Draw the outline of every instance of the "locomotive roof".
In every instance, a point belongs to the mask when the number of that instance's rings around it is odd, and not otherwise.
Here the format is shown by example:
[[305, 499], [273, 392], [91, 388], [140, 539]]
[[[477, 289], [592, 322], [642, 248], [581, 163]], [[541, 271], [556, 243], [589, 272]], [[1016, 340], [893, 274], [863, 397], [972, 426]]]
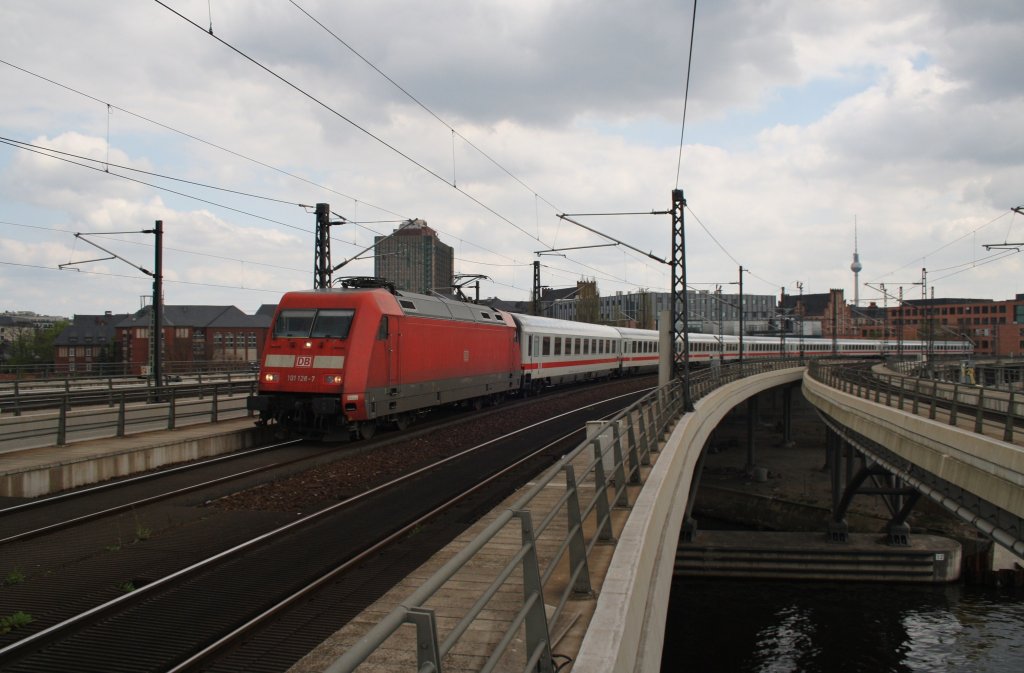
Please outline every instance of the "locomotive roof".
[[440, 295], [429, 295], [400, 291], [395, 291], [394, 296], [403, 313], [407, 315], [418, 315], [442, 319], [447, 319], [496, 324], [506, 324], [505, 319], [500, 312], [487, 306], [469, 303], [447, 298]]
[[282, 306], [303, 306], [307, 308], [315, 308], [325, 301], [330, 305], [330, 300], [316, 298], [345, 296], [360, 297], [359, 301], [372, 300], [387, 312], [395, 312], [410, 316], [419, 316], [506, 326], [511, 327], [512, 323], [500, 312], [485, 305], [479, 305], [460, 301], [439, 295], [429, 295], [403, 291], [393, 291], [383, 288], [331, 288], [323, 289], [289, 292], [282, 301]]

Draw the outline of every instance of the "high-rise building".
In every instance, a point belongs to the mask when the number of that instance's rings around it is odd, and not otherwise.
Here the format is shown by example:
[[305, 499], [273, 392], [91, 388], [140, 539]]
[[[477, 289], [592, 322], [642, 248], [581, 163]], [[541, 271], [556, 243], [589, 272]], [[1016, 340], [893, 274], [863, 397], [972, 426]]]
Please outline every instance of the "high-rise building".
[[426, 220], [414, 219], [405, 222], [389, 236], [375, 236], [375, 276], [386, 279], [395, 285], [396, 289], [422, 293], [433, 291], [451, 294], [453, 281], [454, 249], [440, 241], [435, 231], [427, 226]]

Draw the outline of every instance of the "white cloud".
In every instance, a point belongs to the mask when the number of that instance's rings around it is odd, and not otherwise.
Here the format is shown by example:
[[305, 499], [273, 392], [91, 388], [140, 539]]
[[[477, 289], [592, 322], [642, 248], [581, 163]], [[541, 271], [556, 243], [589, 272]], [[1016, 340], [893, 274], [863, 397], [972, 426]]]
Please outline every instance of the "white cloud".
[[[0, 64], [0, 85], [14, 94], [0, 100], [3, 135], [106, 161], [125, 165], [291, 203], [278, 203], [151, 177], [164, 191], [0, 145], [0, 220], [45, 228], [0, 225], [0, 260], [20, 281], [2, 287], [6, 308], [75, 312], [134, 309], [149, 281], [125, 264], [101, 267], [132, 280], [40, 269], [67, 261], [74, 231], [135, 231], [164, 220], [169, 302], [234, 303], [247, 310], [312, 281], [313, 215], [295, 205], [327, 202], [344, 217], [368, 222], [334, 229], [334, 261], [350, 257], [403, 217], [423, 217], [456, 249], [458, 270], [489, 273], [496, 282], [483, 293], [525, 299], [536, 249], [598, 243], [603, 240], [554, 217], [555, 213], [665, 210], [674, 185], [691, 6], [665, 0], [614, 2], [330, 2], [303, 0], [302, 5], [530, 188], [506, 174], [287, 3], [261, 1], [233, 4], [183, 0], [171, 5], [202, 27], [201, 31], [156, 5], [10, 0], [0, 8], [3, 59], [98, 98], [92, 100]], [[772, 294], [800, 279], [808, 293], [849, 286], [854, 216], [859, 224], [863, 279], [904, 280], [934, 267], [938, 294], [1005, 298], [1019, 291], [1020, 256], [948, 275], [986, 254], [980, 246], [1013, 230], [1010, 217], [982, 226], [1022, 201], [1024, 109], [1016, 68], [1024, 10], [1015, 3], [793, 3], [733, 1], [699, 5], [686, 138], [698, 138], [703, 124], [715, 124], [716, 139], [684, 147], [681, 181], [691, 208], [729, 254], [688, 218], [689, 278], [695, 282], [732, 282], [739, 262], [756, 273], [746, 291]], [[668, 287], [667, 269], [634, 253], [600, 247], [565, 259], [545, 256], [545, 284], [570, 284], [579, 276], [596, 277], [602, 291]], [[667, 215], [587, 219], [586, 223], [661, 257], [669, 257], [670, 227]], [[435, 177], [205, 34], [212, 8], [213, 31], [431, 171]], [[152, 248], [113, 240], [119, 255], [148, 263]], [[215, 143], [280, 171], [200, 143], [136, 115]], [[356, 261], [338, 273], [372, 274], [372, 262]], [[487, 207], [480, 206], [445, 183], [452, 180]]]

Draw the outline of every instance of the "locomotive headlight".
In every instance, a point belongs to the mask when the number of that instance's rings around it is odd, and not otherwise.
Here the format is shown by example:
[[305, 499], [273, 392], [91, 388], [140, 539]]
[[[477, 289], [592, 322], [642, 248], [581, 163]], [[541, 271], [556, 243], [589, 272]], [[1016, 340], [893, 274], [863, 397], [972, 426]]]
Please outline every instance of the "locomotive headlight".
[[325, 383], [328, 385], [340, 385], [343, 381], [343, 377], [340, 375], [325, 375]]
[[273, 373], [269, 372], [264, 374], [263, 380], [268, 383], [273, 383], [279, 381], [279, 373]]

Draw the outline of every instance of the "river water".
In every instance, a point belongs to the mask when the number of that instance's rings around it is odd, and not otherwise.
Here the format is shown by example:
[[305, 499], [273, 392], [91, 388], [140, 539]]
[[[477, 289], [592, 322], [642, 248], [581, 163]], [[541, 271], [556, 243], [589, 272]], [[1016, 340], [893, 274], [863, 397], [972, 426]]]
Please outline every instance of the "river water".
[[686, 671], [705, 673], [882, 673], [891, 672], [1024, 673], [1024, 592], [958, 584], [938, 586], [701, 580], [676, 578], [671, 595], [662, 664], [663, 673]]

